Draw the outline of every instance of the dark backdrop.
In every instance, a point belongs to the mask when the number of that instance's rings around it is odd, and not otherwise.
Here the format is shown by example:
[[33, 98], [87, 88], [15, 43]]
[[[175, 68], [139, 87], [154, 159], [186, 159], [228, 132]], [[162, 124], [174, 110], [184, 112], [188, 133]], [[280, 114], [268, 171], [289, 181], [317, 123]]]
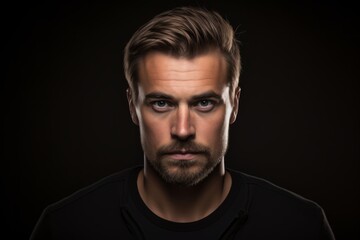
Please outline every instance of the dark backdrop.
[[142, 157], [137, 128], [130, 121], [125, 94], [126, 82], [123, 75], [122, 62], [123, 48], [133, 32], [154, 15], [171, 7], [192, 4], [217, 10], [235, 26], [241, 43], [243, 70], [240, 81], [242, 90], [238, 120], [231, 128], [230, 147], [227, 156], [227, 166], [270, 180], [274, 183], [315, 201], [323, 207], [338, 239], [356, 239], [359, 235], [358, 225], [359, 213], [359, 66], [359, 31], [355, 16], [359, 12], [356, 8], [345, 1], [263, 1], [247, 1], [233, 4], [217, 1], [170, 1], [161, 4], [153, 1], [134, 1], [116, 4], [54, 1], [25, 3], [16, 2], [2, 6], [2, 49], [3, 63], [2, 80], [3, 144], [1, 163], [1, 202], [2, 234], [8, 234], [13, 239], [27, 239], [44, 207], [111, 173], [142, 162]]

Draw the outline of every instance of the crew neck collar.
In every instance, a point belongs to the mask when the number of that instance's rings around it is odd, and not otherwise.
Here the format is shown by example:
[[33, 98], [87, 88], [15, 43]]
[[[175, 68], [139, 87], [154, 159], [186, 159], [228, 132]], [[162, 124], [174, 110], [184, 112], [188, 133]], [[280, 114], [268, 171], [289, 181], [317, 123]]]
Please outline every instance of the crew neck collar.
[[130, 177], [129, 187], [130, 191], [130, 202], [133, 202], [136, 209], [147, 219], [152, 223], [158, 225], [159, 227], [168, 229], [172, 231], [192, 231], [197, 229], [201, 229], [210, 225], [221, 219], [222, 216], [227, 215], [234, 215], [234, 218], [240, 210], [244, 210], [246, 208], [247, 196], [246, 184], [243, 184], [243, 178], [239, 174], [235, 174], [233, 170], [227, 169], [230, 174], [232, 181], [231, 187], [229, 193], [220, 205], [220, 206], [207, 216], [199, 220], [193, 222], [181, 223], [167, 220], [160, 217], [153, 213], [146, 205], [142, 199], [139, 193], [137, 186], [137, 179], [138, 175], [143, 168], [139, 167], [135, 168]]

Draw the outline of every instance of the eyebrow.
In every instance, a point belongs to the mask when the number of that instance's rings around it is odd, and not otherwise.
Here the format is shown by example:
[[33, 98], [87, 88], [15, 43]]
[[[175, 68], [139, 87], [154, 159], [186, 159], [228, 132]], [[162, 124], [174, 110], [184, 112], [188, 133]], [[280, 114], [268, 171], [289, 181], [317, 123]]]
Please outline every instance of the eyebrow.
[[154, 92], [147, 94], [145, 97], [145, 99], [167, 99], [169, 100], [174, 98], [170, 95], [160, 92]]
[[221, 95], [213, 91], [210, 91], [196, 95], [191, 98], [193, 100], [198, 100], [203, 99], [214, 98], [218, 100], [221, 100], [222, 99]]
[[[221, 95], [213, 91], [208, 91], [203, 93], [202, 93], [191, 97], [191, 101], [194, 101], [202, 99], [213, 98], [220, 100], [222, 99]], [[145, 97], [145, 99], [161, 99], [170, 100], [175, 99], [174, 97], [165, 93], [161, 92], [154, 92], [147, 94]]]

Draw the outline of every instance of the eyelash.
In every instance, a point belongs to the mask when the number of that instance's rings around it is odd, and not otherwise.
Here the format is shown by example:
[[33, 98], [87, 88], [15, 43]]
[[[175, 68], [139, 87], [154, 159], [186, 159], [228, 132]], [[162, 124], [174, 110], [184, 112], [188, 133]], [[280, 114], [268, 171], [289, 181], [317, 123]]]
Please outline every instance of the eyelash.
[[[196, 103], [195, 106], [198, 106], [204, 109], [201, 110], [205, 112], [211, 111], [214, 108], [216, 103], [214, 102], [216, 101], [206, 99], [205, 100], [201, 100]], [[206, 102], [206, 106], [200, 106], [201, 103], [205, 102]]]
[[[205, 99], [197, 101], [191, 105], [201, 112], [209, 112], [214, 109], [215, 105], [216, 107], [216, 103], [214, 100]], [[157, 112], [166, 112], [172, 109], [174, 105], [170, 102], [166, 100], [158, 100], [150, 102], [150, 104], [153, 110]], [[205, 106], [201, 106], [202, 102], [203, 103], [206, 102], [206, 104]], [[162, 106], [158, 106], [160, 102]]]

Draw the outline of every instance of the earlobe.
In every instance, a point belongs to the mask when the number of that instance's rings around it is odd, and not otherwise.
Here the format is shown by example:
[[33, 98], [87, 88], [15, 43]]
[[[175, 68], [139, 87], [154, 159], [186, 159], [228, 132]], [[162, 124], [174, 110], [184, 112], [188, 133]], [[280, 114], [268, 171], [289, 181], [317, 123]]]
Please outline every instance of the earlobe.
[[237, 87], [234, 94], [233, 105], [233, 107], [230, 119], [230, 124], [234, 123], [237, 117], [238, 110], [239, 106], [239, 101], [240, 97], [241, 89], [240, 87]]
[[134, 124], [138, 125], [139, 123], [135, 108], [134, 101], [132, 93], [132, 92], [129, 88], [126, 90], [128, 103], [129, 105], [129, 109], [131, 117], [132, 120]]

